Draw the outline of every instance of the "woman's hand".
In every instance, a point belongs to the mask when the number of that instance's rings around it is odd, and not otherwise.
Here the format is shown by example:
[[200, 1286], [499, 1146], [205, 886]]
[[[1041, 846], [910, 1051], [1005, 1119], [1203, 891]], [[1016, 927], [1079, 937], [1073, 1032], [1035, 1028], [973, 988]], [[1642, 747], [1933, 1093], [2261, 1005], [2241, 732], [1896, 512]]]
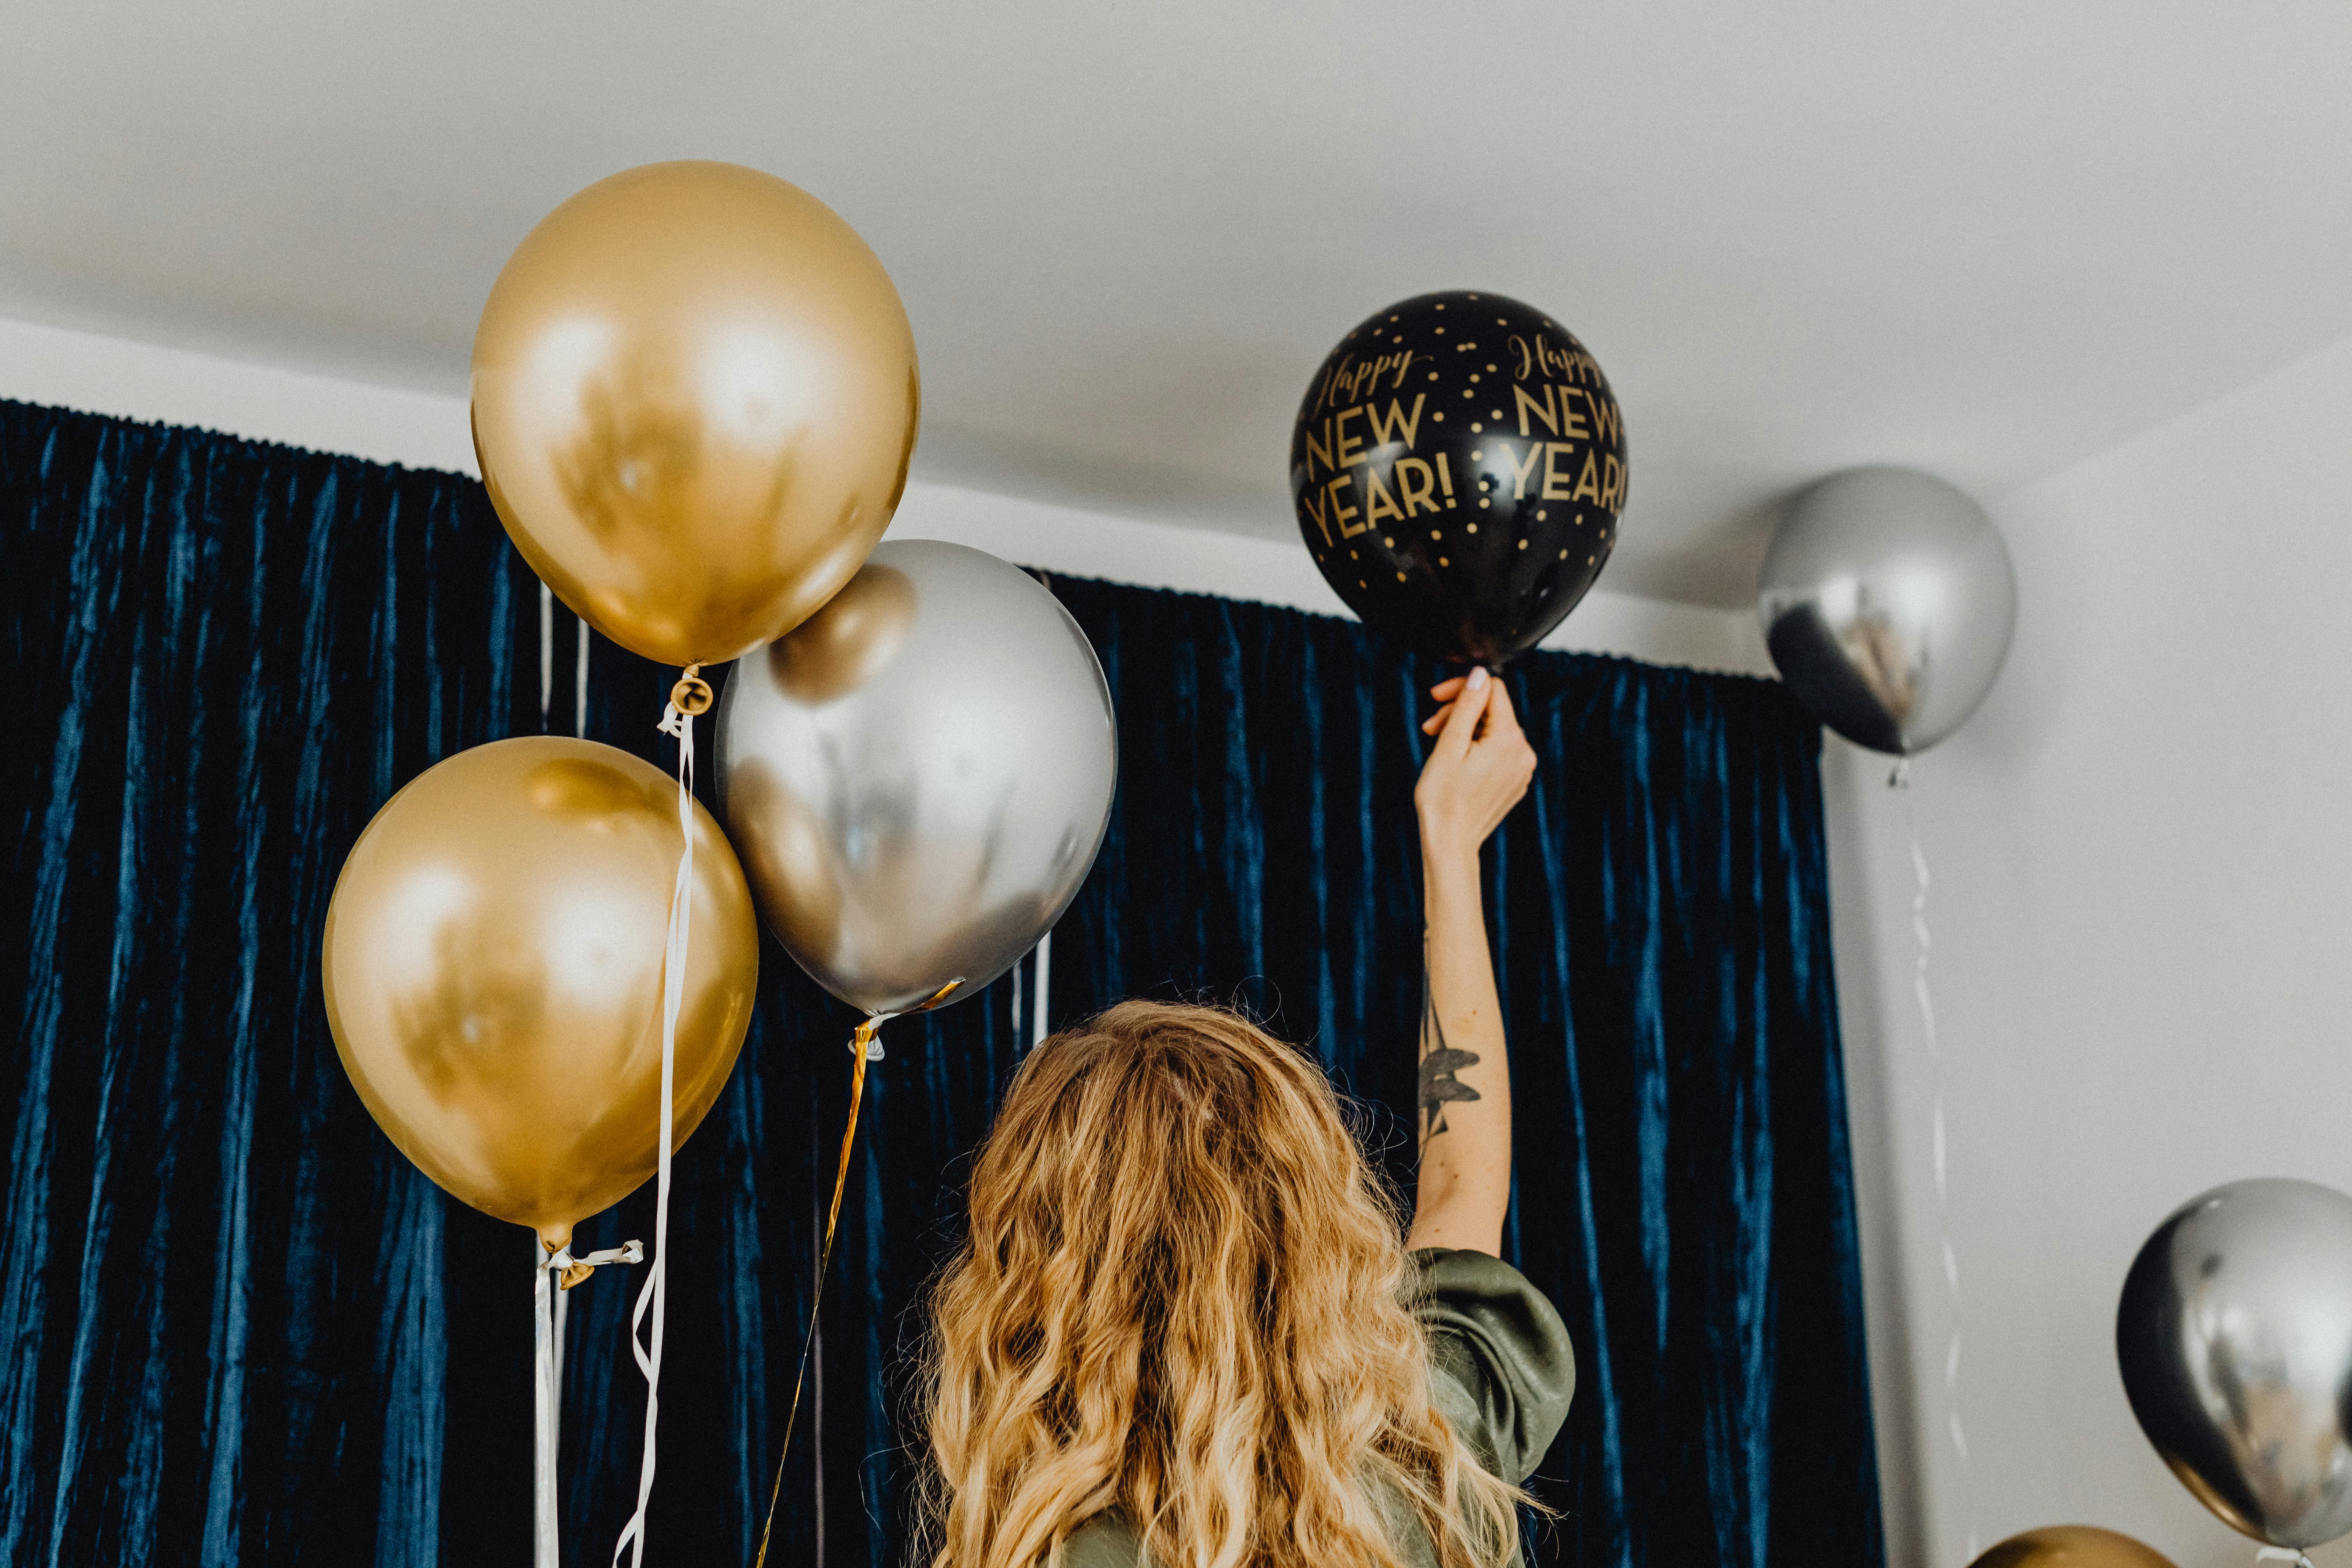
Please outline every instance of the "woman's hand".
[[1425, 863], [1453, 867], [1475, 858], [1481, 845], [1528, 791], [1537, 760], [1521, 730], [1506, 688], [1481, 668], [1435, 685], [1431, 693], [1442, 705], [1422, 728], [1438, 737], [1414, 789]]

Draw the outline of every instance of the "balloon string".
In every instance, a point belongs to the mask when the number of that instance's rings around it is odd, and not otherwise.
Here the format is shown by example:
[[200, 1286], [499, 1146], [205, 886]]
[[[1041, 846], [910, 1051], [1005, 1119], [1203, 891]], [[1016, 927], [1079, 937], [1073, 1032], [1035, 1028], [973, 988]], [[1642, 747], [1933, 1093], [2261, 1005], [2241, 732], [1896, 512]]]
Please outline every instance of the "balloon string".
[[890, 1015], [874, 1015], [858, 1024], [850, 1047], [854, 1056], [848, 1116], [839, 1152], [835, 1179], [827, 1212], [806, 1331], [796, 1373], [769, 1505], [754, 1562], [756, 1568], [763, 1568], [790, 1446], [814, 1339], [856, 1131], [868, 1061], [880, 1055], [877, 1031]]
[[556, 1522], [557, 1400], [560, 1387], [555, 1364], [552, 1289], [544, 1259], [533, 1269], [535, 1365], [534, 1532], [534, 1568], [560, 1568]]
[[541, 732], [547, 731], [552, 689], [553, 622], [551, 589], [542, 581], [539, 588], [539, 630], [540, 672], [539, 702]]
[[2311, 1560], [2300, 1550], [2265, 1545], [2258, 1549], [2255, 1559], [2257, 1563], [2275, 1561], [2295, 1564], [2300, 1568], [2314, 1568]]
[[1049, 1028], [1048, 1006], [1050, 971], [1052, 952], [1052, 929], [1048, 928], [1039, 940], [1034, 950], [1035, 966], [1030, 1045], [1033, 1049], [1044, 1042]]
[[[549, 586], [542, 581], [539, 588], [539, 630], [540, 672], [539, 704], [541, 733], [549, 731], [553, 685], [553, 652], [554, 647], [553, 596]], [[590, 658], [590, 628], [583, 617], [576, 620], [574, 689], [575, 738], [585, 738]]]
[[1965, 1560], [1972, 1563], [1979, 1554], [1977, 1500], [1971, 1457], [1961, 1416], [1959, 1384], [1963, 1343], [1963, 1304], [1958, 1263], [1948, 1215], [1948, 1139], [1943, 1064], [1929, 979], [1931, 937], [1927, 917], [1930, 882], [1929, 867], [1919, 840], [1906, 757], [1898, 765], [1889, 785], [1904, 792], [1904, 814], [1909, 853], [1915, 875], [1912, 920], [1916, 952], [1913, 992], [1931, 1073], [1931, 1153], [1941, 1261], [1946, 1283], [1950, 1330], [1944, 1371], [1947, 1429], [1960, 1468], [1965, 1525]]
[[[678, 815], [684, 842], [674, 889], [665, 954], [654, 1260], [631, 1315], [630, 1345], [648, 1387], [637, 1507], [617, 1539], [612, 1561], [616, 1568], [626, 1552], [633, 1568], [643, 1564], [650, 1497], [656, 1470], [658, 1390], [665, 1342], [667, 1236], [672, 1168], [676, 1038], [688, 957], [696, 828], [693, 795], [695, 751], [692, 717], [675, 700], [696, 679], [692, 667], [677, 685], [658, 728], [677, 739]], [[650, 1342], [639, 1338], [650, 1309]]]
[[559, 1559], [556, 1518], [557, 1449], [560, 1436], [561, 1384], [564, 1305], [570, 1289], [604, 1264], [635, 1264], [643, 1259], [643, 1244], [633, 1239], [615, 1248], [601, 1250], [575, 1259], [565, 1246], [548, 1249], [541, 1242], [533, 1274], [535, 1363], [534, 1568], [557, 1568]]

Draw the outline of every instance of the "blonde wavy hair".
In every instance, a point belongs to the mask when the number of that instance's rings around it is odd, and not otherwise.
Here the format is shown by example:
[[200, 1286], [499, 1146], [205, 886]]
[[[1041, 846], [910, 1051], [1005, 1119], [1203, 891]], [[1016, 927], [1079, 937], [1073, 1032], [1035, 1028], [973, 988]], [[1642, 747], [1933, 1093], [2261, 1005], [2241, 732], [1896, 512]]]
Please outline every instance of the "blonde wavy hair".
[[931, 1568], [1031, 1568], [1059, 1563], [1069, 1534], [1097, 1515], [1120, 1515], [1159, 1568], [1404, 1568], [1381, 1494], [1401, 1501], [1433, 1540], [1442, 1568], [1492, 1568], [1514, 1556], [1520, 1491], [1485, 1471], [1430, 1400], [1428, 1337], [1413, 1312], [1398, 1208], [1361, 1158], [1328, 1079], [1313, 1061], [1229, 1011], [1131, 1001], [1045, 1041], [1020, 1067], [973, 1172], [967, 1241], [933, 1288], [922, 1384], [929, 1449], [924, 1515]]

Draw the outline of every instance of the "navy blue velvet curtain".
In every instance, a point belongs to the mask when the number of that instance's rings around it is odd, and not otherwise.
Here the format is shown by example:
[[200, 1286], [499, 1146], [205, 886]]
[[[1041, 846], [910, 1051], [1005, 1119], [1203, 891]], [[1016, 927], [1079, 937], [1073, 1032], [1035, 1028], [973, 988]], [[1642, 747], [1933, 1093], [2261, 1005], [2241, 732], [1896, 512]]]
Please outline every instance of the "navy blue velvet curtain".
[[[541, 727], [537, 590], [472, 481], [170, 429], [0, 403], [0, 623], [9, 658], [0, 1003], [14, 1014], [0, 1071], [10, 1149], [0, 1229], [0, 1560], [16, 1564], [518, 1563], [528, 1560], [530, 1237], [444, 1199], [375, 1131], [337, 1064], [317, 994], [319, 923], [344, 851], [393, 789], [457, 748]], [[1520, 1162], [1508, 1249], [1562, 1307], [1580, 1350], [1577, 1407], [1534, 1489], [1560, 1512], [1534, 1533], [1538, 1561], [1601, 1564], [1878, 1564], [1881, 1546], [1827, 911], [1817, 728], [1770, 682], [1545, 654], [1510, 677], [1544, 768], [1490, 855], [1492, 926], [1513, 1043]], [[1055, 579], [1100, 652], [1120, 710], [1123, 783], [1102, 860], [1055, 938], [1051, 1014], [1064, 1020], [1129, 994], [1240, 1001], [1313, 1048], [1366, 1107], [1368, 1141], [1398, 1171], [1408, 1153], [1420, 944], [1411, 794], [1428, 670], [1345, 622], [1237, 603]], [[754, 1029], [726, 1097], [679, 1159], [655, 1563], [748, 1562], [809, 1297], [814, 1228], [845, 1101], [849, 1018], [770, 946]], [[782, 1563], [898, 1563], [911, 1457], [903, 1389], [919, 1289], [953, 1237], [966, 1159], [1020, 1050], [1005, 984], [935, 1016], [893, 1025], [852, 1181], [820, 1360], [815, 1439], [797, 1443], [777, 1513]], [[603, 1563], [633, 1493], [643, 1388], [623, 1342], [629, 1271], [610, 1269], [574, 1293], [565, 1377], [566, 1561]], [[597, 642], [587, 732], [667, 763], [653, 725], [670, 676]], [[651, 1233], [644, 1194], [583, 1229], [590, 1246]], [[571, 729], [572, 620], [558, 611], [554, 729]]]

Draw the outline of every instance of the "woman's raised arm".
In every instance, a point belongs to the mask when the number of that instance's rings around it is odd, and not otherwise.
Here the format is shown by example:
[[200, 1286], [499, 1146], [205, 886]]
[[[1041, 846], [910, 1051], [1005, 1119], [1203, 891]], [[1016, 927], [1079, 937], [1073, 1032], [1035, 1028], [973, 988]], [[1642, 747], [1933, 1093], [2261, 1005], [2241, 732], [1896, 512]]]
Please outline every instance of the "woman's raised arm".
[[1438, 735], [1414, 792], [1423, 847], [1425, 978], [1419, 1054], [1420, 1165], [1409, 1247], [1461, 1248], [1498, 1255], [1510, 1192], [1512, 1145], [1507, 1052], [1483, 912], [1479, 856], [1484, 841], [1526, 793], [1536, 763], [1504, 686], [1481, 668], [1433, 689], [1443, 706], [1423, 727]]

